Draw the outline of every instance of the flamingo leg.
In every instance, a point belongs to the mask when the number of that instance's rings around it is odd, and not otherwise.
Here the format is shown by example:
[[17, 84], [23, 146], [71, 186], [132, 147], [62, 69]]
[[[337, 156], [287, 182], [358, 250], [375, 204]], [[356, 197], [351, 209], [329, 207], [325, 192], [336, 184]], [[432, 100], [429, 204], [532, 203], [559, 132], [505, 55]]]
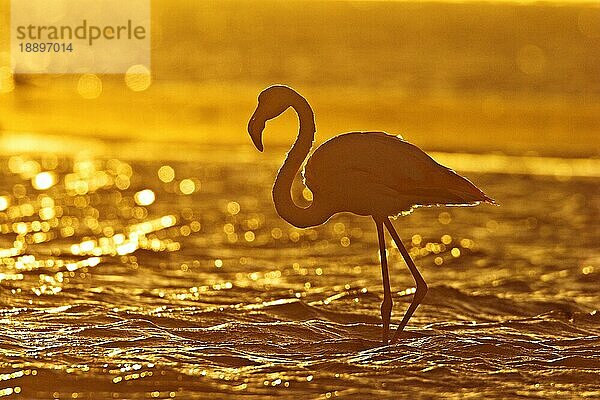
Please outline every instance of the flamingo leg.
[[381, 307], [381, 313], [383, 324], [383, 343], [387, 345], [388, 339], [392, 306], [393, 305], [390, 286], [389, 275], [386, 253], [386, 247], [383, 223], [379, 220], [375, 219], [375, 221], [377, 228], [379, 247], [382, 271], [382, 277], [384, 294], [384, 298]]
[[406, 263], [416, 283], [416, 290], [412, 301], [401, 322], [393, 336], [391, 341], [391, 345], [396, 341], [411, 317], [427, 293], [428, 287], [422, 276], [416, 267], [389, 218], [384, 219], [385, 226], [391, 235]]

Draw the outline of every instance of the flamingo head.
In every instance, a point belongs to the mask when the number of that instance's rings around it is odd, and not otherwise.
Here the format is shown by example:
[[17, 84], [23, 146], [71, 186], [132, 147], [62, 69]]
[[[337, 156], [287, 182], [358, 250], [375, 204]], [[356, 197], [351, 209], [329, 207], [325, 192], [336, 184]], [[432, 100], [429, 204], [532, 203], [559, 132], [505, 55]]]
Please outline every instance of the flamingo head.
[[259, 151], [263, 152], [262, 135], [267, 121], [278, 116], [291, 106], [293, 97], [295, 93], [291, 88], [281, 85], [274, 85], [262, 91], [258, 97], [258, 105], [248, 124], [248, 132], [255, 146]]

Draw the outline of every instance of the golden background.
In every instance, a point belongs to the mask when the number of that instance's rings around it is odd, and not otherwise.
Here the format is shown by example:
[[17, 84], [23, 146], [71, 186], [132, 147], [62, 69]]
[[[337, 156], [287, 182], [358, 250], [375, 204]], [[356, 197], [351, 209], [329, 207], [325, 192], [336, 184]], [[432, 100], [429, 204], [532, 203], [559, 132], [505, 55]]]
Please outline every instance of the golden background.
[[[122, 75], [11, 76], [8, 42], [9, 26], [8, 1], [3, 0], [0, 30], [0, 122], [7, 132], [23, 131], [122, 140], [246, 144], [245, 124], [259, 90], [272, 83], [286, 83], [306, 95], [316, 111], [319, 141], [344, 131], [377, 129], [400, 134], [426, 149], [476, 152], [489, 151], [578, 156], [598, 155], [596, 140], [600, 127], [600, 10], [596, 4], [481, 2], [450, 3], [331, 1], [152, 1], [152, 82], [142, 75], [130, 77], [129, 87]], [[267, 136], [267, 142], [286, 144], [292, 139], [294, 118], [275, 122], [281, 134]]]

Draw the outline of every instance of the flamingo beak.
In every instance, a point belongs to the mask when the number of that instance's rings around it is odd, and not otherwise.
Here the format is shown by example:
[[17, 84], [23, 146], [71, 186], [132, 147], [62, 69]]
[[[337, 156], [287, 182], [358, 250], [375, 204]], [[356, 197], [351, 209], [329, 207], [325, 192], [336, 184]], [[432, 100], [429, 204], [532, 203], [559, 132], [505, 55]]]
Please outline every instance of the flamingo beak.
[[257, 115], [259, 109], [257, 109], [252, 116], [248, 124], [248, 132], [254, 144], [258, 151], [262, 152], [264, 148], [263, 149], [262, 137], [262, 133], [265, 127], [265, 121]]

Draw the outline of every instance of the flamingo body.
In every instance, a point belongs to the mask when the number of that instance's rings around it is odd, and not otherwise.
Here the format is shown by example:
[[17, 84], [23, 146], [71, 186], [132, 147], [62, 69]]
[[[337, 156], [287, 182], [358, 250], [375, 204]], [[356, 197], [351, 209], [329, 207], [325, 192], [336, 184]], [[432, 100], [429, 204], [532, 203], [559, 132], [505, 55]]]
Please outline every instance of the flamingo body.
[[414, 207], [440, 205], [474, 205], [480, 202], [493, 201], [469, 181], [452, 170], [439, 164], [419, 148], [398, 137], [382, 132], [353, 132], [340, 135], [322, 144], [309, 158], [304, 171], [305, 184], [313, 193], [313, 197], [321, 199], [325, 198], [335, 212], [350, 212], [360, 215], [376, 215], [385, 217], [410, 212]]

